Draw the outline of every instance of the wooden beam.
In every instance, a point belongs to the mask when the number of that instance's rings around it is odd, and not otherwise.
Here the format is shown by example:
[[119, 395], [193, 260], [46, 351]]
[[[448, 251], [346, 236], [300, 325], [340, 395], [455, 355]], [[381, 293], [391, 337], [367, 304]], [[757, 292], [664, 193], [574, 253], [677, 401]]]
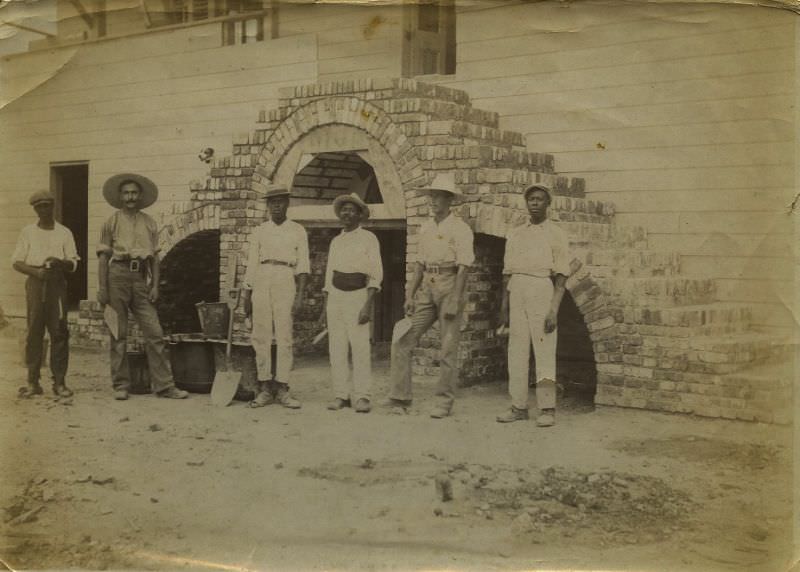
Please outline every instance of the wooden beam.
[[39, 34], [43, 35], [47, 37], [55, 37], [55, 34], [54, 34], [20, 24], [8, 21], [1, 21], [0, 25], [6, 25], [30, 32]]
[[94, 17], [85, 9], [80, 0], [70, 0], [70, 2], [76, 9], [82, 18], [90, 28], [94, 28]]

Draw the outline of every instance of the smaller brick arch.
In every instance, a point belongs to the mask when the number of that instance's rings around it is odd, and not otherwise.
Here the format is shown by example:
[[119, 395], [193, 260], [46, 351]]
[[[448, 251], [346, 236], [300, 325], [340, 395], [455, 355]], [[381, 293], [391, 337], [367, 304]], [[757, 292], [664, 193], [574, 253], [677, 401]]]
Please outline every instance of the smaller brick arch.
[[163, 215], [159, 223], [159, 241], [160, 257], [164, 258], [178, 243], [195, 233], [203, 231], [220, 229], [220, 207], [214, 204], [207, 204], [199, 206], [188, 205], [188, 210], [181, 210], [186, 204], [179, 203], [174, 205], [172, 214]]

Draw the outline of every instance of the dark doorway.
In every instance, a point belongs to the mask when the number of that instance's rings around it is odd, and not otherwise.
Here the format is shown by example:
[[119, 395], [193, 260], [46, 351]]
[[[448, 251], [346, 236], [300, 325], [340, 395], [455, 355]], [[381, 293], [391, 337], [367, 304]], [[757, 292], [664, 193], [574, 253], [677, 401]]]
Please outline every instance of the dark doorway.
[[56, 219], [72, 231], [80, 260], [76, 271], [68, 275], [68, 286], [67, 301], [69, 310], [77, 309], [80, 301], [87, 298], [88, 225], [88, 163], [51, 166], [51, 188], [56, 198]]
[[376, 297], [373, 338], [374, 343], [391, 342], [392, 330], [395, 323], [404, 316], [405, 286], [406, 242], [406, 229], [372, 229], [379, 240], [383, 266], [384, 278], [381, 290]]

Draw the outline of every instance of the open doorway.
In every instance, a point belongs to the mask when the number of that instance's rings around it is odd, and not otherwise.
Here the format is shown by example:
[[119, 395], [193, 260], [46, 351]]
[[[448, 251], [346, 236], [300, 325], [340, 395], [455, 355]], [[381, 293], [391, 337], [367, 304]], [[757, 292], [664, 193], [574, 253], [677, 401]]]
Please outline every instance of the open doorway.
[[56, 198], [55, 216], [58, 221], [72, 231], [80, 260], [78, 267], [74, 273], [67, 274], [67, 302], [69, 310], [74, 310], [78, 308], [80, 301], [87, 298], [88, 219], [88, 162], [51, 165], [51, 189]]

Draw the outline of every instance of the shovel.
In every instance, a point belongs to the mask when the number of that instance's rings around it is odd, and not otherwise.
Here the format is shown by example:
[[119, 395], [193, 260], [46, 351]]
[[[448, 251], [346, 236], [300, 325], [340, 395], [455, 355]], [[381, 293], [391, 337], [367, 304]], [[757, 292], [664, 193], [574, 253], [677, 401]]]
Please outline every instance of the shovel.
[[216, 372], [211, 391], [211, 401], [214, 406], [226, 407], [233, 399], [238, 388], [242, 374], [234, 371], [231, 358], [232, 339], [235, 310], [239, 304], [241, 296], [241, 288], [234, 292], [236, 261], [235, 257], [230, 257], [229, 262], [228, 280], [230, 295], [228, 301], [229, 316], [226, 345], [225, 371]]

